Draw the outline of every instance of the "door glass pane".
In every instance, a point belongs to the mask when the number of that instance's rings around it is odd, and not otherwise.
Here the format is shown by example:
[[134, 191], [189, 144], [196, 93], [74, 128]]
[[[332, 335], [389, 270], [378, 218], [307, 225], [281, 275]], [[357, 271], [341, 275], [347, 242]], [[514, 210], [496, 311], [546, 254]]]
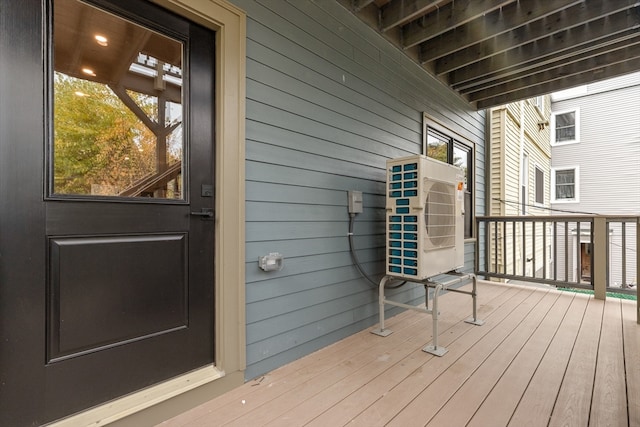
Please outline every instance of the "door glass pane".
[[54, 0], [54, 18], [53, 137], [50, 173], [52, 195], [139, 197], [183, 199], [183, 156], [184, 150], [183, 127], [183, 43], [97, 8], [76, 0]]

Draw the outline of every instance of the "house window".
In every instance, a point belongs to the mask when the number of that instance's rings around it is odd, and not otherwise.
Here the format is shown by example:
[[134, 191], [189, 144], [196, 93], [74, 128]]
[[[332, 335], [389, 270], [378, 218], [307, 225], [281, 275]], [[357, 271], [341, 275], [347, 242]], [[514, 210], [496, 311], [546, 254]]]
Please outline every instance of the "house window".
[[552, 114], [552, 144], [562, 144], [579, 142], [579, 112], [577, 109], [568, 111], [558, 112]]
[[538, 97], [531, 98], [531, 101], [535, 107], [536, 107], [541, 111], [543, 110], [544, 104], [544, 96], [536, 96]]
[[537, 166], [535, 168], [535, 204], [544, 204], [544, 171]]
[[473, 189], [473, 148], [470, 144], [464, 143], [450, 135], [454, 133], [438, 127], [438, 130], [425, 120], [425, 151], [427, 156], [443, 162], [451, 164], [459, 167], [463, 170], [464, 178], [464, 208], [465, 238], [473, 238], [473, 226], [474, 208], [472, 199]]
[[554, 193], [554, 202], [578, 202], [578, 181], [579, 175], [577, 166], [573, 168], [553, 169], [553, 176], [552, 174], [553, 181], [552, 186]]

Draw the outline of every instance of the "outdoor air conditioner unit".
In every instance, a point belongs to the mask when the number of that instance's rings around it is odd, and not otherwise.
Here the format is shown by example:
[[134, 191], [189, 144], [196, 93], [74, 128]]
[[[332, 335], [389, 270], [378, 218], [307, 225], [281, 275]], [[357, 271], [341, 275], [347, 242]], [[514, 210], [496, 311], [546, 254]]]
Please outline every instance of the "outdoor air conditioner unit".
[[422, 281], [439, 274], [456, 270], [464, 265], [464, 220], [463, 216], [464, 194], [464, 175], [460, 168], [420, 155], [387, 160], [386, 233], [387, 239], [386, 273], [390, 276], [395, 276], [407, 280]]

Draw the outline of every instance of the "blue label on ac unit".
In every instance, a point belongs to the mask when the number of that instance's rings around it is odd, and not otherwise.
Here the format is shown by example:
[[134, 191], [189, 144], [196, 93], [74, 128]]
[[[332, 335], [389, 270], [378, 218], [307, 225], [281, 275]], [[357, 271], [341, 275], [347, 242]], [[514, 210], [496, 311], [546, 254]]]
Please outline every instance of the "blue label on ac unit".
[[394, 231], [401, 231], [402, 227], [402, 225], [397, 223], [393, 223], [389, 225], [389, 230]]
[[404, 231], [417, 231], [417, 224], [405, 224], [404, 227]]
[[404, 274], [409, 275], [417, 276], [417, 269], [409, 268], [404, 268]]
[[[417, 251], [413, 251], [405, 250], [404, 252], [404, 256], [406, 257], [413, 258], [417, 258]], [[397, 250], [395, 251], [399, 252], [401, 251]]]
[[389, 238], [392, 239], [401, 239], [401, 233], [389, 233]]
[[411, 216], [405, 216], [404, 218], [404, 222], [412, 223], [416, 223], [417, 221], [417, 216], [413, 216], [413, 215]]
[[417, 190], [405, 190], [404, 193], [404, 197], [416, 197], [417, 195]]
[[408, 182], [404, 182], [404, 188], [417, 188], [417, 181], [406, 181]]
[[401, 216], [390, 216], [389, 218], [389, 222], [401, 222], [402, 218]]
[[405, 164], [404, 167], [404, 171], [408, 171], [417, 170], [417, 163], [411, 163], [409, 164]]
[[401, 259], [399, 258], [389, 258], [389, 264], [400, 265], [401, 263]]
[[417, 234], [413, 233], [405, 233], [404, 235], [404, 239], [409, 240], [417, 240]]
[[393, 181], [401, 181], [402, 179], [402, 174], [392, 174], [391, 179]]
[[389, 266], [389, 271], [393, 273], [402, 273], [402, 271], [401, 267], [397, 266]]
[[401, 206], [408, 206], [409, 204], [409, 199], [397, 199], [396, 201], [396, 205]]
[[417, 260], [415, 259], [405, 259], [403, 263], [405, 266], [409, 266], [416, 267], [417, 265]]
[[389, 195], [391, 198], [395, 198], [402, 197], [402, 192], [400, 191], [391, 191]]
[[394, 165], [393, 167], [392, 165], [391, 171], [394, 172], [401, 172], [402, 168], [401, 165]]
[[409, 249], [417, 249], [417, 242], [413, 241], [414, 242], [405, 242], [404, 244], [404, 248]]
[[[402, 245], [400, 241], [389, 241], [389, 246], [392, 247], [400, 248]], [[406, 244], [405, 247], [407, 247]]]
[[390, 249], [389, 251], [389, 255], [394, 256], [400, 256], [402, 255], [402, 251], [399, 249]]
[[411, 172], [409, 173], [404, 173], [404, 178], [405, 180], [410, 179], [417, 179], [417, 172]]
[[409, 212], [409, 207], [399, 207], [397, 208], [396, 209], [396, 213], [399, 214], [408, 214]]
[[389, 186], [391, 190], [396, 189], [401, 189], [402, 187], [402, 183], [400, 182], [391, 182]]

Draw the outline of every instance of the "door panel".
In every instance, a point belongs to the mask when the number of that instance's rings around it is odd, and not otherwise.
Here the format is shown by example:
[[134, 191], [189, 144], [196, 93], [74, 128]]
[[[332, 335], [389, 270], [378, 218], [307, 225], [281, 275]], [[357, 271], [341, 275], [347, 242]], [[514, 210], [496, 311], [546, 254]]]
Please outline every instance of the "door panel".
[[[213, 287], [213, 218], [190, 215], [215, 206], [213, 194], [205, 189], [213, 186], [214, 34], [143, 0], [94, 0], [78, 13], [78, 0], [21, 1], [0, 0], [0, 90], [0, 196], [3, 202], [0, 206], [0, 425], [42, 425], [214, 362]], [[57, 65], [50, 33], [57, 19], [68, 19], [91, 35], [89, 24], [98, 22], [89, 16], [106, 16], [94, 7], [106, 11], [114, 37], [133, 33], [129, 22], [147, 29], [144, 42], [127, 39], [130, 55], [110, 57], [104, 52], [107, 67], [122, 62], [114, 75], [125, 76], [125, 80], [100, 79], [102, 68], [95, 66], [93, 76], [74, 75], [74, 84], [98, 84], [119, 96], [108, 99], [127, 109], [118, 123], [129, 122], [133, 113], [154, 137], [148, 151], [144, 141], [146, 130], [138, 123], [87, 144], [77, 136], [92, 137], [92, 116], [101, 121], [101, 114], [78, 115], [65, 123], [54, 118], [63, 111], [54, 91]], [[176, 49], [157, 49], [157, 43], [167, 39], [180, 41], [181, 69], [155, 63], [156, 75], [133, 75], [131, 70], [158, 51], [162, 64], [176, 62]], [[106, 48], [76, 36], [73, 48], [61, 59], [60, 72], [84, 66], [83, 51]], [[120, 135], [130, 135], [129, 147], [110, 154]], [[60, 127], [64, 129], [69, 155], [61, 162]], [[145, 167], [139, 170], [118, 166], [134, 160]], [[71, 94], [86, 102], [100, 100], [81, 94]], [[182, 111], [161, 118], [163, 108]], [[6, 40], [20, 40], [18, 49]], [[163, 74], [172, 74], [167, 82], [160, 81]], [[50, 23], [43, 33], [41, 22]], [[80, 162], [82, 169], [67, 162]]]
[[183, 234], [159, 235], [62, 238], [50, 239], [50, 275], [51, 289], [49, 295], [50, 316], [48, 320], [50, 333], [49, 362], [82, 355], [88, 352], [102, 350], [109, 346], [126, 344], [156, 334], [169, 333], [178, 328], [187, 328], [187, 236]]

